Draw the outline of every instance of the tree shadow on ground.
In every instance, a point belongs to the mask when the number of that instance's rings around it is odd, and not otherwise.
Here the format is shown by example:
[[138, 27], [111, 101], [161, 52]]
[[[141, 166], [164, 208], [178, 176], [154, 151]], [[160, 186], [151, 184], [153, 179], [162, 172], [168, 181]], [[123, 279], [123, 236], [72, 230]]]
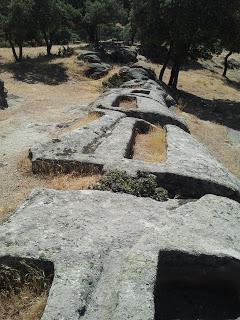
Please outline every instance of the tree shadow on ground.
[[206, 69], [200, 62], [196, 61], [188, 61], [188, 62], [184, 64], [181, 68], [181, 70], [185, 71], [192, 70], [201, 70]]
[[34, 83], [41, 82], [45, 84], [52, 85], [56, 85], [67, 81], [68, 79], [67, 70], [62, 63], [50, 63], [56, 56], [48, 57], [43, 56], [38, 58], [28, 59], [21, 62], [17, 62], [1, 65], [1, 71], [7, 71], [13, 73], [15, 79], [29, 83], [33, 84]]
[[240, 90], [240, 81], [238, 81], [232, 80], [226, 77], [225, 82], [228, 86], [233, 88], [237, 90]]
[[214, 122], [228, 127], [236, 130], [240, 131], [240, 102], [233, 101], [229, 100], [215, 99], [213, 100], [207, 99], [179, 90], [176, 96], [177, 101], [181, 100], [181, 104], [183, 105], [183, 111], [194, 115], [202, 120]]

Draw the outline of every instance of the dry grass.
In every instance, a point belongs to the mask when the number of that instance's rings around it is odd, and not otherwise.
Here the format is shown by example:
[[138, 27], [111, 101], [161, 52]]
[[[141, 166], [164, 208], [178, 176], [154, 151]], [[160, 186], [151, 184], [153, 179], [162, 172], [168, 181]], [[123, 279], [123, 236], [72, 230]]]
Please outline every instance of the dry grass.
[[27, 167], [25, 173], [23, 168], [21, 181], [19, 181], [19, 192], [15, 194], [11, 199], [11, 203], [7, 203], [0, 207], [0, 223], [5, 221], [11, 215], [24, 200], [34, 188], [38, 188], [38, 187], [54, 189], [59, 190], [84, 190], [88, 189], [99, 182], [102, 176], [100, 174], [96, 174], [85, 176], [81, 176], [76, 173], [65, 175], [51, 176], [34, 176]]
[[98, 182], [101, 178], [101, 174], [96, 174], [89, 172], [89, 175], [83, 176], [79, 175], [79, 173], [75, 172], [68, 174], [62, 174], [60, 171], [59, 174], [41, 175], [32, 175], [32, 164], [26, 153], [22, 153], [19, 159], [18, 165], [18, 169], [22, 174], [25, 179], [30, 178], [37, 183], [37, 185], [42, 187], [60, 190], [67, 190], [65, 189], [74, 190], [78, 190], [87, 189]]
[[232, 146], [227, 135], [227, 131], [225, 127], [221, 125], [207, 121], [203, 121], [199, 119], [195, 116], [184, 112], [178, 111], [178, 114], [182, 116], [186, 121], [192, 135], [194, 136], [209, 149], [212, 154], [233, 174], [240, 180], [240, 165], [239, 161], [240, 157], [240, 149], [238, 145]]
[[17, 204], [14, 199], [12, 202], [13, 203], [6, 204], [2, 206], [0, 206], [0, 223], [1, 221], [1, 220], [5, 220], [9, 215], [15, 211], [18, 205], [18, 201]]
[[21, 173], [26, 174], [32, 174], [32, 165], [31, 161], [28, 156], [25, 152], [24, 152], [20, 154], [19, 157], [17, 164], [17, 168]]
[[[35, 58], [36, 58], [40, 55], [42, 56], [46, 55], [46, 48], [45, 46], [42, 46], [38, 47], [24, 47], [23, 49], [23, 53], [24, 57]], [[1, 48], [1, 52], [0, 55], [2, 60], [4, 60], [4, 62], [13, 62], [14, 60], [12, 52], [13, 51], [9, 48]], [[57, 54], [59, 49], [63, 46], [60, 45], [54, 45], [52, 49], [52, 54]], [[70, 45], [70, 47], [75, 49], [77, 51], [79, 50], [79, 46], [77, 45]]]
[[138, 105], [137, 107], [137, 99], [134, 97], [129, 97], [125, 96], [127, 97], [123, 97], [120, 99], [118, 107], [124, 110], [135, 109], [137, 109]]
[[19, 175], [19, 179], [17, 182], [19, 186], [18, 192], [14, 194], [14, 197], [11, 197], [11, 202], [4, 203], [3, 205], [0, 205], [0, 223], [6, 220], [16, 209], [33, 189], [38, 187], [54, 189], [59, 190], [83, 190], [88, 189], [99, 182], [102, 176], [102, 175], [91, 172], [87, 175], [81, 175], [76, 172], [69, 174], [62, 174], [60, 171], [58, 175], [54, 174], [46, 175], [32, 175], [32, 164], [28, 157], [27, 153], [21, 153], [18, 160], [17, 167]]
[[44, 186], [51, 189], [62, 190], [82, 190], [87, 189], [96, 184], [99, 182], [102, 176], [100, 175], [79, 176], [75, 173], [71, 174], [58, 176], [51, 178], [47, 178], [44, 183]]
[[79, 128], [87, 125], [100, 118], [101, 117], [101, 113], [97, 112], [91, 112], [84, 117], [79, 120], [76, 121], [71, 125], [65, 129], [63, 130], [62, 134], [64, 134], [76, 129], [80, 129]]
[[30, 261], [11, 258], [4, 258], [0, 260], [0, 320], [37, 320], [41, 318], [47, 301], [48, 293], [50, 289], [53, 278], [53, 270], [44, 270], [31, 262]]
[[36, 320], [41, 319], [47, 300], [47, 295], [48, 294], [44, 293], [40, 296], [36, 296], [27, 288], [23, 288], [19, 294], [12, 294], [11, 296], [4, 299], [0, 299], [0, 320]]
[[133, 159], [136, 160], [141, 160], [147, 162], [160, 162], [165, 161], [166, 157], [166, 134], [165, 130], [161, 127], [159, 126], [155, 126], [157, 127], [151, 127], [151, 128], [148, 133], [143, 134], [141, 133], [137, 134], [135, 141]]

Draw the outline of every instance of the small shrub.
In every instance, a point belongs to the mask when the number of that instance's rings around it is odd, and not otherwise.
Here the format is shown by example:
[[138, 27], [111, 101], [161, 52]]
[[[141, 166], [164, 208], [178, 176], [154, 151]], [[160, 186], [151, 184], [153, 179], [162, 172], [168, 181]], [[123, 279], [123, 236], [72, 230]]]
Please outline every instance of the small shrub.
[[58, 52], [58, 56], [61, 57], [71, 57], [74, 53], [74, 49], [68, 46], [67, 47], [63, 46], [62, 48], [59, 48]]
[[122, 78], [119, 74], [115, 74], [107, 80], [103, 82], [103, 87], [106, 88], [117, 88], [121, 87], [124, 82], [125, 82], [123, 78], [123, 76]]
[[112, 171], [108, 173], [101, 179], [99, 183], [91, 188], [95, 190], [108, 191], [112, 191], [116, 193], [125, 193], [137, 196], [138, 197], [149, 197], [158, 201], [167, 201], [169, 198], [169, 194], [167, 190], [158, 186], [156, 176], [150, 174], [142, 173], [138, 173], [138, 177], [133, 177], [129, 176], [126, 172], [122, 172], [115, 170], [117, 171]]
[[180, 111], [184, 111], [187, 107], [187, 103], [181, 98], [179, 98], [177, 102], [177, 107]]

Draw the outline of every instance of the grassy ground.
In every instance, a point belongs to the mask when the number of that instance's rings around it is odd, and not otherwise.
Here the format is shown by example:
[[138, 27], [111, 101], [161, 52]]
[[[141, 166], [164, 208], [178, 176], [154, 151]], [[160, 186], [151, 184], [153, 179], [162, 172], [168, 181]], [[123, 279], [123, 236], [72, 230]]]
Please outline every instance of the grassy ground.
[[133, 159], [138, 160], [140, 160], [148, 162], [161, 162], [165, 160], [166, 158], [166, 134], [164, 129], [158, 126], [156, 127], [151, 127], [151, 129], [146, 133], [141, 133], [137, 134], [135, 141]]
[[[8, 216], [33, 188], [40, 186], [51, 187], [50, 179], [23, 174], [19, 167], [19, 162], [24, 154], [25, 156], [32, 145], [49, 140], [96, 119], [98, 115], [94, 114], [86, 117], [89, 103], [95, 100], [102, 90], [102, 82], [107, 77], [97, 81], [85, 78], [83, 74], [84, 66], [78, 64], [77, 56], [81, 48], [73, 45], [75, 51], [74, 55], [68, 58], [59, 58], [54, 56], [50, 59], [44, 56], [45, 47], [33, 48], [24, 48], [24, 54], [32, 58], [20, 64], [13, 61], [11, 50], [7, 48], [0, 49], [0, 76], [5, 82], [9, 98], [9, 108], [0, 112], [0, 175], [1, 179], [0, 190], [0, 220]], [[56, 179], [53, 187], [60, 188], [76, 185], [80, 188], [87, 188], [86, 178], [74, 177]], [[54, 54], [58, 52], [59, 46], [55, 46], [52, 50]], [[109, 76], [119, 68], [114, 67]]]

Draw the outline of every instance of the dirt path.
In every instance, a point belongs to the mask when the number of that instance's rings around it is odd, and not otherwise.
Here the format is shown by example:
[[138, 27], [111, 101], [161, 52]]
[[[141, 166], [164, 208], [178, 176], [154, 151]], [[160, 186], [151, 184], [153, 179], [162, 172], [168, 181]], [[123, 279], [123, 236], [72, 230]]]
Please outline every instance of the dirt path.
[[48, 85], [39, 83], [31, 84], [15, 80], [11, 74], [6, 72], [1, 74], [9, 93], [9, 103], [10, 107], [0, 113], [0, 174], [1, 178], [0, 189], [0, 212], [8, 210], [15, 207], [16, 199], [20, 201], [31, 188], [31, 184], [36, 185], [30, 178], [26, 179], [19, 170], [19, 163], [30, 147], [36, 143], [45, 141], [59, 134], [62, 129], [62, 124], [71, 123], [83, 116], [88, 112], [88, 104], [94, 100], [99, 94], [98, 87], [94, 86], [90, 81], [75, 81], [74, 79], [62, 84], [56, 85]]

